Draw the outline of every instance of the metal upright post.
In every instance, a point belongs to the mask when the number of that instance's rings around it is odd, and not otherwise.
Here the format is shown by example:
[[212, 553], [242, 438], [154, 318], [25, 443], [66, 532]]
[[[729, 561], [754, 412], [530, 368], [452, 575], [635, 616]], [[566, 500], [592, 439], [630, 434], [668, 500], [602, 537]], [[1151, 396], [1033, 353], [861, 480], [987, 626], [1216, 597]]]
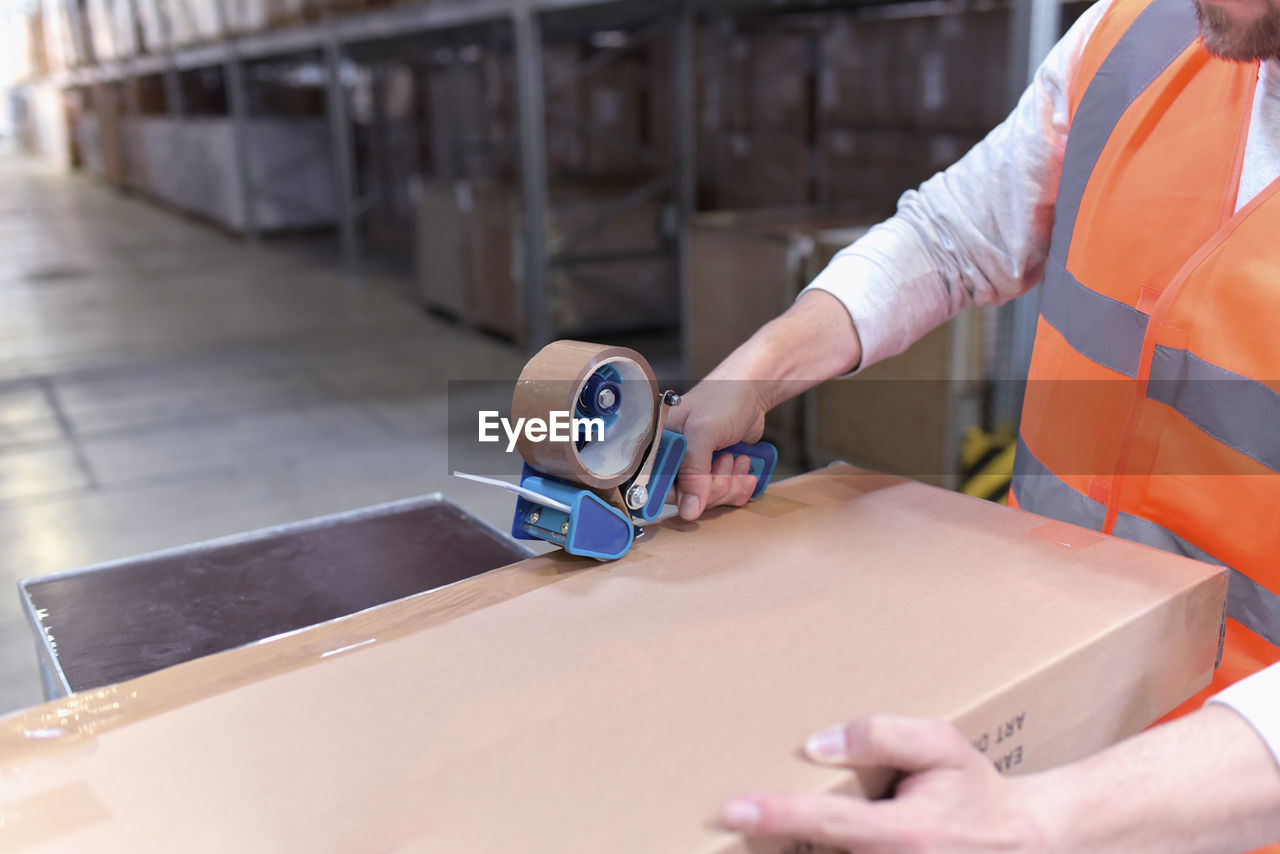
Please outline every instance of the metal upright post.
[[671, 100], [674, 107], [672, 121], [674, 159], [672, 163], [676, 230], [676, 269], [683, 347], [684, 354], [690, 353], [690, 337], [693, 332], [687, 325], [690, 297], [687, 265], [688, 232], [693, 213], [696, 207], [697, 177], [695, 74], [695, 25], [693, 0], [672, 0], [671, 43]]
[[166, 60], [163, 75], [163, 82], [165, 93], [166, 111], [169, 116], [176, 117], [186, 115], [185, 100], [177, 67], [173, 57], [174, 46], [173, 41], [172, 26], [166, 11], [162, 8], [158, 10], [164, 42], [163, 48]]
[[524, 214], [525, 312], [526, 345], [535, 352], [553, 338], [548, 287], [547, 210], [549, 200], [541, 25], [528, 0], [522, 0], [513, 11], [521, 147], [520, 156]]
[[245, 238], [251, 244], [260, 243], [260, 232], [258, 227], [256, 204], [257, 193], [250, 161], [249, 128], [249, 110], [242, 63], [232, 47], [228, 45], [223, 71], [227, 93], [229, 113], [232, 125], [234, 154], [244, 220]]
[[[727, 13], [717, 13], [710, 28], [713, 40], [711, 52], [712, 68], [708, 79], [710, 100], [708, 115], [714, 118], [714, 131], [711, 173], [713, 192], [712, 204], [718, 208], [725, 208], [729, 185], [728, 102], [729, 45], [733, 32], [733, 21]], [[690, 79], [689, 86], [695, 85], [695, 81]]]
[[167, 114], [173, 117], [179, 117], [186, 114], [185, 99], [183, 95], [180, 79], [176, 68], [171, 62], [166, 68], [163, 75], [166, 109]]
[[249, 157], [248, 133], [249, 111], [242, 64], [239, 56], [235, 39], [231, 35], [225, 0], [217, 0], [215, 8], [220, 32], [224, 35], [225, 40], [223, 52], [223, 80], [227, 95], [228, 111], [232, 127], [233, 153], [239, 187], [239, 195], [243, 216], [245, 240], [255, 246], [260, 240], [256, 217], [256, 192]]
[[343, 265], [351, 283], [358, 283], [359, 247], [355, 206], [355, 179], [353, 158], [354, 148], [342, 72], [343, 58], [341, 46], [335, 33], [331, 30], [324, 46], [324, 54], [327, 67], [328, 113], [330, 125], [332, 153], [334, 161], [336, 211]]

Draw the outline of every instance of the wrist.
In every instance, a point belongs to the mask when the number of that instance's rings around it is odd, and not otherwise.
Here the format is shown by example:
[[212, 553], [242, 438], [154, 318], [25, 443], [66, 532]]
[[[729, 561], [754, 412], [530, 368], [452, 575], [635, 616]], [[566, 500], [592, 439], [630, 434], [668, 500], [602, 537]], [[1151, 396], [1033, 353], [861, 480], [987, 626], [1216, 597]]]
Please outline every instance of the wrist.
[[1027, 850], [1048, 854], [1061, 854], [1082, 850], [1079, 839], [1072, 839], [1072, 829], [1078, 825], [1072, 818], [1072, 786], [1060, 771], [1050, 771], [1013, 778], [1011, 782], [1015, 799], [1015, 810], [1024, 823]]
[[706, 376], [705, 381], [734, 383], [742, 389], [742, 393], [753, 401], [762, 415], [787, 398], [778, 394], [779, 386], [785, 382], [779, 374], [779, 363], [773, 352], [774, 348], [766, 336], [759, 334], [740, 346]]
[[858, 368], [862, 356], [859, 336], [846, 310], [833, 296], [821, 291], [814, 291], [804, 295], [784, 314], [767, 324], [732, 353], [708, 375], [705, 379], [750, 383], [752, 392], [764, 412], [825, 381]]

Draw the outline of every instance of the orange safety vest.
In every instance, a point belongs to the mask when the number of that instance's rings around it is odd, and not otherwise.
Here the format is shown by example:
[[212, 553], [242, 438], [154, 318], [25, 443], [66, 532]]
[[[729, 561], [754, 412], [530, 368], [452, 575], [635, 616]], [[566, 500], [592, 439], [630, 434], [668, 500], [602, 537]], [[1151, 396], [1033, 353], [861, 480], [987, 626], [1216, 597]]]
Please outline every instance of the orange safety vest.
[[1194, 8], [1188, 0], [1116, 0], [1086, 45], [1071, 91], [1071, 117], [1011, 491], [1018, 505], [1027, 510], [1231, 568], [1224, 659], [1211, 687], [1178, 711], [1194, 710], [1208, 695], [1280, 659], [1280, 328], [1280, 181], [1271, 184], [1238, 212], [1234, 211], [1259, 67], [1215, 59], [1198, 43]]

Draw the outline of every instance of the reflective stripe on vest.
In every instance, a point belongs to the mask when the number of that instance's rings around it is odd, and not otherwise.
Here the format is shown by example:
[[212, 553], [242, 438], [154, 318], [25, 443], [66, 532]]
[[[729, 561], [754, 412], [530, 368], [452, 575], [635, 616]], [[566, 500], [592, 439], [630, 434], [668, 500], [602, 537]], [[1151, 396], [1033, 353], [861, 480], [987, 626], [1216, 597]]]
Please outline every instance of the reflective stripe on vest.
[[[1181, 537], [1153, 522], [1130, 514], [1119, 513], [1114, 531], [1115, 536], [1230, 569], [1227, 614], [1273, 644], [1280, 646], [1280, 596]], [[1013, 478], [1013, 491], [1021, 509], [1099, 531], [1106, 513], [1105, 505], [1077, 492], [1055, 475], [1033, 455], [1019, 438]]]
[[1210, 436], [1276, 472], [1280, 472], [1280, 394], [1264, 384], [1214, 365], [1183, 349], [1156, 346], [1146, 396], [1170, 406]]
[[1196, 38], [1198, 28], [1188, 0], [1156, 0], [1142, 11], [1109, 54], [1088, 87], [1070, 127], [1056, 203], [1050, 255], [1065, 267], [1081, 204], [1089, 178], [1117, 122], [1138, 97]]

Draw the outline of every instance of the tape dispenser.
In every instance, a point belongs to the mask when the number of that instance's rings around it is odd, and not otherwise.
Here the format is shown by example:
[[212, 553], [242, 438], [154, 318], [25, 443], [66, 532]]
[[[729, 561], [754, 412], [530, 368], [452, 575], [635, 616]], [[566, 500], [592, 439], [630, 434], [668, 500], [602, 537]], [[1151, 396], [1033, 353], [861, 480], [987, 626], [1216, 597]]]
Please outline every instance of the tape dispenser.
[[[604, 560], [615, 560], [626, 554], [645, 524], [657, 520], [673, 488], [687, 447], [684, 435], [665, 428], [669, 410], [681, 402], [675, 391], [660, 392], [654, 372], [643, 356], [631, 349], [564, 340], [550, 343], [528, 362], [516, 383], [511, 406], [512, 420], [526, 427], [518, 434], [517, 447], [525, 462], [519, 484], [456, 473], [463, 477], [498, 486], [518, 495], [511, 531], [517, 539], [548, 541], [564, 548], [568, 553]], [[715, 453], [749, 457], [757, 483], [752, 499], [765, 492], [779, 456], [774, 445], [763, 442], [756, 444], [740, 443]]]

